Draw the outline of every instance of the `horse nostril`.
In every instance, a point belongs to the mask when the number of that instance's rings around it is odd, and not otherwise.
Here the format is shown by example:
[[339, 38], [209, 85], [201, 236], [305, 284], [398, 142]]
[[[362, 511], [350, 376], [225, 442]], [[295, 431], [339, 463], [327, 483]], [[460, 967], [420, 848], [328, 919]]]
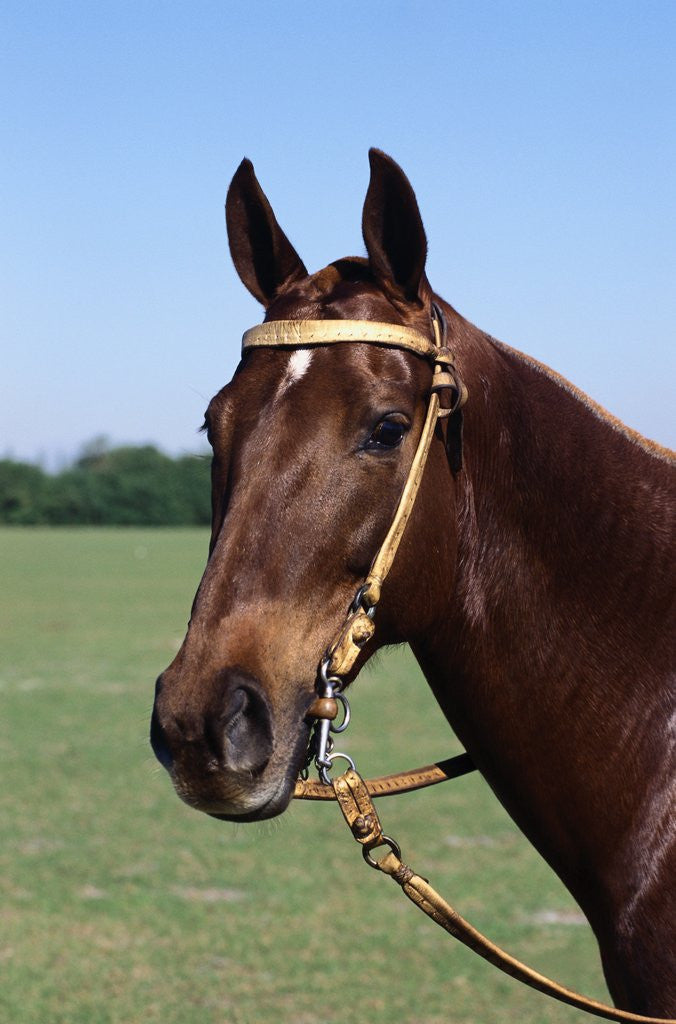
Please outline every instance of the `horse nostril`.
[[228, 680], [235, 688], [226, 687], [226, 705], [221, 715], [217, 717], [209, 729], [211, 743], [223, 758], [226, 766], [232, 770], [253, 773], [262, 771], [269, 761], [272, 751], [272, 732], [271, 717], [267, 699], [253, 678], [244, 681], [240, 674]]
[[267, 697], [260, 682], [253, 676], [237, 668], [223, 670], [213, 679], [208, 701], [195, 708], [175, 698], [170, 704], [162, 690], [161, 676], [158, 681], [150, 728], [150, 742], [156, 757], [167, 770], [178, 772], [204, 770], [210, 773], [220, 769], [226, 772], [253, 774], [262, 772], [268, 764], [273, 750], [272, 717]]
[[247, 694], [244, 689], [240, 688], [234, 691], [230, 704], [220, 719], [220, 723], [224, 728], [226, 732], [235, 720], [246, 708], [249, 702]]
[[158, 713], [156, 708], [153, 708], [150, 731], [150, 742], [155, 755], [165, 769], [170, 770], [173, 763], [173, 758], [167, 740], [166, 734], [160, 722]]

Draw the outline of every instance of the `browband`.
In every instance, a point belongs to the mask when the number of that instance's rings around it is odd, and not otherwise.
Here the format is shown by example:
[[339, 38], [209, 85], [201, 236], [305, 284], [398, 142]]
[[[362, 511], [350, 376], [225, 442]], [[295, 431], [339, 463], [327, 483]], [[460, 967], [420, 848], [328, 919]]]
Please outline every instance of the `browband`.
[[264, 323], [245, 331], [242, 340], [242, 352], [255, 347], [289, 347], [316, 346], [344, 342], [359, 342], [376, 344], [404, 349], [433, 360], [438, 350], [432, 340], [413, 328], [393, 324], [362, 320], [281, 320]]

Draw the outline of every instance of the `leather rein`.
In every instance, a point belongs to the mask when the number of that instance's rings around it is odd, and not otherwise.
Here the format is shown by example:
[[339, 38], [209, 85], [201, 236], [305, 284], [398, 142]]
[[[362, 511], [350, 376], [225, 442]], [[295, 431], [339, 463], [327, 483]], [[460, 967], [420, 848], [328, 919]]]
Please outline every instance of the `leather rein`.
[[[336, 800], [355, 840], [360, 844], [366, 863], [395, 880], [409, 899], [452, 936], [506, 974], [551, 997], [604, 1019], [641, 1024], [676, 1024], [676, 1020], [644, 1016], [612, 1007], [581, 995], [544, 976], [506, 953], [475, 929], [420, 876], [402, 861], [399, 844], [384, 832], [371, 798], [415, 790], [464, 775], [476, 769], [468, 753], [411, 771], [363, 780], [349, 755], [335, 750], [332, 736], [344, 732], [350, 721], [350, 707], [343, 691], [347, 675], [375, 630], [374, 619], [382, 588], [395, 557], [418, 492], [438, 420], [448, 418], [446, 445], [452, 472], [462, 469], [462, 408], [469, 394], [457, 369], [453, 353], [446, 347], [446, 323], [441, 307], [432, 302], [431, 316], [432, 340], [413, 328], [363, 320], [273, 321], [249, 329], [242, 338], [242, 352], [261, 347], [303, 348], [339, 343], [366, 343], [406, 350], [427, 359], [434, 369], [425, 419], [414, 457], [388, 533], [374, 558], [365, 581], [357, 591], [343, 626], [327, 649], [319, 668], [319, 695], [307, 712], [314, 721], [306, 766], [295, 786], [294, 798], [309, 800]], [[348, 768], [334, 780], [330, 775], [335, 760], [346, 760]], [[313, 761], [320, 780], [309, 780], [308, 770]], [[449, 392], [450, 404], [442, 407], [439, 394]]]

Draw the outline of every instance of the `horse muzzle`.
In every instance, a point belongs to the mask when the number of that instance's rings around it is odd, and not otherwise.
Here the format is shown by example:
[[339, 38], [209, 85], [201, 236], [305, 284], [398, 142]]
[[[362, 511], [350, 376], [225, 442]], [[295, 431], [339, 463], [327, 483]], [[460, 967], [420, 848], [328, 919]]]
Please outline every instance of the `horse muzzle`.
[[308, 728], [305, 724], [293, 744], [276, 745], [274, 713], [260, 680], [237, 666], [220, 671], [202, 691], [200, 700], [192, 687], [183, 697], [180, 681], [170, 677], [170, 669], [158, 679], [150, 733], [151, 745], [156, 756], [169, 773], [179, 796], [192, 807], [226, 820], [257, 820], [281, 813], [289, 802], [298, 768], [296, 750], [304, 751]]

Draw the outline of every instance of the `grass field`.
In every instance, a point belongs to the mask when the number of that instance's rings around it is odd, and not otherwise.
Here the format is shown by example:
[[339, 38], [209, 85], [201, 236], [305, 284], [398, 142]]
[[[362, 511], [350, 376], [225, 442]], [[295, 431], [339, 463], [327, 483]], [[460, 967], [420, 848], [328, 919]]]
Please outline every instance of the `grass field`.
[[[5, 1024], [462, 1024], [542, 1024], [582, 1021], [585, 1016], [523, 988], [457, 945], [412, 907], [388, 880], [367, 869], [335, 806], [296, 805], [278, 822], [237, 827], [205, 818], [181, 804], [153, 759], [146, 739], [154, 680], [179, 645], [208, 542], [203, 530], [0, 530], [2, 580], [0, 679], [0, 1020]], [[590, 995], [606, 998], [594, 940], [567, 893], [514, 827], [480, 778], [473, 776], [431, 790], [380, 803], [385, 829], [399, 840], [407, 860], [488, 935], [541, 970]], [[428, 762], [459, 750], [410, 655], [398, 651], [365, 672], [352, 689], [353, 723], [345, 743], [364, 773], [373, 774]]]

